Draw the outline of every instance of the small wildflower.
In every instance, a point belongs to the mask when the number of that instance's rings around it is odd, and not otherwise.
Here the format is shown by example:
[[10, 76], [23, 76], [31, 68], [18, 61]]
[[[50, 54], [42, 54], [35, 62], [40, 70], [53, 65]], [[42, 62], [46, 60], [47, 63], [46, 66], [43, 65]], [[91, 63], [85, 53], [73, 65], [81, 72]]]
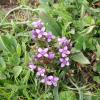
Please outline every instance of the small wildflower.
[[37, 76], [42, 76], [42, 78], [45, 74], [45, 69], [41, 67], [40, 66], [37, 70]]
[[39, 38], [43, 38], [44, 40], [45, 36], [46, 34], [47, 36], [47, 32], [45, 32], [45, 28], [44, 27], [40, 29], [36, 29], [32, 30], [32, 37], [33, 39], [37, 38], [41, 39]]
[[53, 40], [51, 39], [55, 39], [55, 36], [50, 32], [48, 32], [47, 37], [47, 41], [50, 42]]
[[32, 25], [36, 28], [37, 28], [41, 29], [44, 25], [44, 24], [40, 19], [39, 21], [33, 22]]
[[69, 66], [70, 65], [69, 60], [69, 58], [67, 57], [65, 58], [60, 58], [61, 66], [62, 67]]
[[51, 86], [51, 85], [56, 87], [57, 85], [57, 81], [58, 83], [59, 78], [51, 75], [52, 76], [48, 76], [41, 80], [41, 82], [46, 84], [47, 85]]
[[36, 65], [32, 64], [29, 64], [29, 67], [31, 71], [35, 70], [36, 69]]
[[48, 53], [46, 52], [48, 52], [48, 48], [43, 49], [39, 48], [38, 51], [37, 58], [46, 57], [48, 57]]
[[67, 46], [66, 45], [63, 49], [59, 49], [59, 51], [62, 55], [62, 57], [65, 57], [70, 54], [70, 51], [69, 51]]
[[71, 40], [67, 40], [66, 37], [61, 37], [63, 38], [58, 38], [59, 45], [64, 46], [69, 45], [70, 41]]
[[32, 30], [32, 39], [35, 39], [37, 36], [37, 34], [35, 30]]
[[44, 28], [40, 29], [37, 29], [35, 30], [37, 34], [36, 33], [37, 37], [38, 39], [39, 37], [39, 39], [45, 36], [46, 34], [47, 36], [47, 31], [46, 33]]
[[55, 55], [54, 53], [50, 52], [49, 51], [48, 58], [50, 59], [54, 59]]

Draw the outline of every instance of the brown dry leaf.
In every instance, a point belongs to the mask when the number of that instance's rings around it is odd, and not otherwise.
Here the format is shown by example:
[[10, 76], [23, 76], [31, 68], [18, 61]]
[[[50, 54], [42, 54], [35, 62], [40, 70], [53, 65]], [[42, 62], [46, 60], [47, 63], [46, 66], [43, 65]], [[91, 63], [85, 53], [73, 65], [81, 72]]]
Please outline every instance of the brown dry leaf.
[[98, 7], [100, 7], [100, 2], [96, 3], [94, 5]]

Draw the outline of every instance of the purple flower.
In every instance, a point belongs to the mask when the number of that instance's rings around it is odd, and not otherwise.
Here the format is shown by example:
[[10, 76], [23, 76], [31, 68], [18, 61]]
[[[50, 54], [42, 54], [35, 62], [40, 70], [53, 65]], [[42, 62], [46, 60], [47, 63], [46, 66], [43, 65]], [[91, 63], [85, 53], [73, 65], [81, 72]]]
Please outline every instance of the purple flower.
[[49, 52], [48, 57], [50, 59], [54, 59], [55, 55], [53, 52]]
[[42, 78], [45, 74], [45, 68], [39, 67], [37, 70], [36, 76], [37, 75], [38, 76], [42, 76]]
[[57, 81], [58, 83], [59, 78], [51, 75], [49, 76], [48, 76], [41, 80], [41, 82], [46, 84], [47, 85], [52, 86], [50, 85], [57, 86]]
[[32, 39], [34, 39], [38, 36], [35, 30], [32, 30]]
[[37, 38], [45, 38], [45, 35], [47, 35], [47, 32], [45, 32], [45, 28], [41, 28], [43, 29], [37, 29], [36, 28]]
[[37, 58], [46, 57], [48, 57], [48, 53], [46, 52], [48, 52], [48, 48], [43, 49], [39, 48], [38, 51]]
[[61, 66], [62, 67], [69, 66], [70, 65], [69, 60], [69, 58], [67, 57], [65, 58], [60, 58]]
[[57, 86], [57, 83], [59, 79], [58, 77], [50, 76], [49, 77], [48, 75], [46, 84], [49, 85]]
[[70, 54], [70, 51], [69, 51], [67, 46], [66, 45], [63, 49], [59, 49], [59, 51], [62, 55], [62, 57], [65, 57]]
[[33, 39], [38, 38], [40, 39], [41, 38], [45, 39], [48, 33], [46, 31], [45, 33], [45, 28], [43, 27], [44, 28], [32, 30], [32, 37]]
[[37, 28], [41, 29], [44, 25], [44, 24], [40, 19], [39, 21], [33, 22], [32, 25], [36, 28]]
[[63, 38], [58, 38], [59, 45], [64, 46], [69, 45], [70, 41], [71, 40], [67, 40], [66, 37], [61, 37]]
[[50, 42], [53, 40], [51, 39], [55, 39], [55, 36], [50, 32], [48, 32], [47, 37], [47, 41]]
[[35, 65], [31, 63], [30, 65], [29, 63], [29, 67], [31, 71], [35, 70], [36, 69], [36, 65]]

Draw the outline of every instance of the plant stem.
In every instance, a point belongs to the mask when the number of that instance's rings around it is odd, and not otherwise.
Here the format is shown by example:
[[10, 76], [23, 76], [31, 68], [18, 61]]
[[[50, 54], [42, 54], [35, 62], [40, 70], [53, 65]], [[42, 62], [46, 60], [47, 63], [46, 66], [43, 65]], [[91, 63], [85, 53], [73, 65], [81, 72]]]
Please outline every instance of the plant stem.
[[79, 88], [70, 78], [70, 82], [75, 86], [78, 91], [79, 95], [79, 100], [83, 100], [83, 94], [81, 90], [81, 88]]
[[59, 100], [58, 90], [58, 86], [56, 88], [55, 86], [53, 90], [54, 100]]

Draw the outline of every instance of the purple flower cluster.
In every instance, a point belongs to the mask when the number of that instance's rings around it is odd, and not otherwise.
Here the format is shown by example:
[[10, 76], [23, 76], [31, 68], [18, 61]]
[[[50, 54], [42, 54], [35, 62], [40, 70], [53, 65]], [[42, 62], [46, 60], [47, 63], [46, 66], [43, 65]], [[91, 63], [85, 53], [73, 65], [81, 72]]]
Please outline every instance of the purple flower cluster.
[[49, 52], [48, 57], [48, 58], [52, 60], [53, 59], [55, 58], [55, 54], [53, 52]]
[[44, 25], [44, 24], [40, 19], [39, 21], [33, 22], [32, 25], [36, 28], [40, 29], [45, 26]]
[[47, 48], [43, 48], [45, 49], [39, 48], [38, 49], [38, 53], [36, 57], [37, 59], [41, 59], [41, 58], [45, 57], [52, 60], [53, 58], [54, 60], [55, 54], [52, 52], [47, 52], [50, 50]]
[[59, 45], [66, 46], [70, 46], [71, 44], [70, 45], [70, 40], [67, 40], [66, 37], [61, 37], [63, 38], [58, 38], [58, 41]]
[[35, 65], [31, 63], [29, 65], [30, 70], [33, 71], [36, 69], [36, 65]]
[[60, 61], [61, 65], [61, 67], [69, 66], [70, 65], [69, 58], [70, 51], [71, 45], [70, 40], [67, 40], [66, 37], [61, 37], [63, 38], [58, 38], [58, 42], [60, 46], [59, 51], [59, 52], [61, 55]]
[[30, 65], [29, 63], [29, 67], [31, 71], [35, 71], [36, 70], [37, 71], [36, 75], [38, 76], [42, 76], [43, 77], [44, 76], [46, 71], [44, 67], [38, 67], [35, 65], [31, 63]]
[[50, 32], [48, 32], [47, 37], [47, 41], [50, 42], [54, 39], [55, 39], [55, 36]]
[[[32, 39], [36, 40], [38, 41], [36, 46], [37, 46], [36, 48], [37, 52], [36, 50], [36, 55], [34, 57], [34, 64], [30, 63], [29, 66], [29, 67], [31, 71], [35, 71], [37, 76], [41, 79], [41, 83], [43, 83], [50, 86], [57, 86], [59, 78], [57, 77], [50, 74], [52, 72], [53, 72], [55, 76], [55, 74], [56, 73], [54, 72], [58, 70], [60, 70], [60, 68], [58, 69], [54, 67], [56, 63], [57, 66], [58, 61], [60, 62], [61, 66], [61, 68], [67, 66], [71, 65], [70, 64], [69, 57], [72, 45], [70, 42], [71, 41], [65, 38], [67, 37], [58, 38], [54, 36], [51, 32], [46, 32], [46, 30], [44, 26], [44, 23], [40, 20], [36, 22], [34, 22], [32, 23], [34, 27], [34, 30], [32, 30]], [[44, 66], [45, 64], [46, 68], [42, 66]], [[39, 46], [38, 44], [39, 42]], [[55, 70], [53, 71], [51, 70]], [[56, 45], [57, 44], [59, 45]], [[40, 67], [41, 66], [43, 67]]]
[[48, 77], [44, 77], [41, 81], [41, 82], [47, 84], [45, 85], [49, 85], [52, 86], [50, 85], [57, 86], [57, 81], [58, 83], [59, 78], [54, 76], [46, 76]]
[[48, 48], [43, 49], [39, 48], [38, 51], [37, 58], [46, 57], [48, 57], [48, 53], [46, 52], [48, 52]]
[[68, 54], [69, 56], [70, 52], [71, 51], [69, 51], [67, 46], [64, 47], [59, 49], [60, 54], [61, 52], [62, 57], [67, 57]]
[[45, 41], [50, 42], [54, 39], [55, 39], [55, 36], [50, 32], [46, 32], [45, 29], [43, 22], [41, 22], [40, 20], [36, 22], [33, 22], [33, 26], [36, 28], [33, 30], [32, 31], [32, 38], [34, 39], [38, 38], [39, 39], [47, 40]]
[[[36, 67], [37, 66], [31, 63], [31, 64], [29, 64], [29, 67], [31, 71], [34, 71], [35, 69], [37, 71], [36, 74], [39, 77], [43, 78], [41, 79], [41, 83], [45, 83], [47, 85], [51, 86], [52, 85], [52, 86], [57, 86], [58, 80], [60, 79], [58, 77], [52, 76], [52, 75], [48, 76], [45, 75], [46, 71], [44, 67]], [[37, 70], [36, 69], [37, 69]]]
[[46, 71], [45, 68], [41, 67], [38, 67], [37, 74], [37, 76], [42, 76], [43, 77], [44, 76]]

